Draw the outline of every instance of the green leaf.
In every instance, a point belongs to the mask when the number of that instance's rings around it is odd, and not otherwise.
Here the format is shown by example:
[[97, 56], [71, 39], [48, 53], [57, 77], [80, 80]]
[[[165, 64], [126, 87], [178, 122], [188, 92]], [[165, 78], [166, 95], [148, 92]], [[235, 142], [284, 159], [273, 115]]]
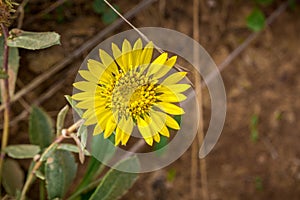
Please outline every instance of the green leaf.
[[40, 108], [34, 106], [31, 113], [30, 117], [29, 126], [29, 137], [31, 144], [39, 145], [42, 148], [49, 146], [54, 138], [54, 133], [52, 121], [46, 112], [45, 112]]
[[246, 18], [248, 28], [252, 30], [253, 31], [257, 32], [262, 30], [265, 26], [265, 18], [264, 14], [261, 10], [257, 9], [254, 9], [251, 13], [247, 18], [247, 20]]
[[[118, 17], [118, 16], [112, 9], [108, 9], [103, 13], [102, 17], [102, 21], [106, 24], [110, 24], [115, 21]], [[115, 4], [114, 6], [118, 11], [119, 9]]]
[[116, 148], [113, 143], [110, 139], [114, 139], [113, 138], [114, 136], [109, 138], [109, 139], [105, 139], [103, 134], [97, 134], [99, 135], [94, 135], [92, 139], [91, 152], [91, 153], [94, 157], [100, 161], [105, 161], [103, 162], [110, 160], [114, 154], [116, 150]]
[[82, 146], [82, 150], [83, 149], [86, 147], [88, 134], [87, 135], [88, 130], [87, 132], [87, 128], [86, 126], [82, 124], [79, 128], [77, 134], [78, 137], [80, 137], [80, 141]]
[[42, 49], [50, 47], [54, 45], [59, 45], [60, 43], [60, 35], [54, 32], [29, 32], [17, 29], [14, 29], [10, 31], [10, 36], [7, 41], [8, 46], [13, 47], [23, 48], [27, 49], [32, 50]]
[[71, 186], [76, 174], [77, 168], [73, 154], [67, 151], [63, 150], [58, 150], [48, 158], [46, 163], [45, 165], [45, 169], [46, 187], [48, 195], [48, 199], [61, 198], [64, 196], [70, 186]]
[[70, 97], [72, 96], [66, 95], [65, 96], [65, 97], [68, 102], [77, 114], [81, 117], [83, 113], [83, 111], [82, 110], [77, 108], [76, 105], [76, 101], [75, 101]]
[[4, 150], [10, 157], [17, 159], [23, 159], [32, 158], [37, 154], [40, 152], [40, 147], [36, 145], [24, 144], [20, 144], [22, 145], [11, 145], [7, 146]]
[[155, 143], [154, 146], [155, 153], [159, 156], [163, 155], [163, 154], [167, 149], [168, 148], [164, 148], [162, 147], [166, 147], [167, 143], [168, 145], [169, 138], [164, 136], [160, 135], [160, 141], [159, 143]]
[[43, 152], [43, 153], [40, 158], [41, 161], [45, 161], [46, 160], [51, 156], [52, 156], [52, 155], [56, 150], [58, 146], [58, 144], [56, 143], [50, 147], [47, 152]]
[[[105, 176], [92, 195], [89, 200], [115, 200], [121, 197], [133, 184], [136, 180], [138, 176], [138, 174], [134, 173], [130, 173], [119, 171], [111, 168]], [[116, 168], [121, 168], [125, 170], [131, 170], [138, 171], [140, 168], [140, 164], [137, 158], [136, 157], [132, 157], [122, 161], [116, 165]]]
[[[9, 91], [11, 97], [14, 94], [15, 86], [16, 81], [18, 72], [19, 64], [19, 55], [18, 48], [14, 48], [13, 47], [9, 48], [9, 53], [8, 68], [8, 72], [7, 76], [9, 79]], [[3, 70], [2, 68], [3, 58], [4, 40], [3, 36], [0, 36], [0, 59], [1, 71]], [[0, 89], [0, 95], [1, 93], [1, 87]], [[1, 101], [1, 95], [0, 97], [0, 103]]]
[[[80, 153], [79, 152], [78, 146], [72, 144], [68, 144], [64, 143], [63, 144], [59, 144], [57, 148], [58, 149], [64, 150], [76, 153]], [[91, 156], [89, 152], [86, 150], [84, 150], [84, 154], [87, 156]]]
[[3, 172], [2, 183], [4, 188], [7, 193], [15, 197], [17, 190], [21, 190], [23, 185], [24, 179], [24, 173], [20, 166], [18, 162], [12, 159], [5, 159], [3, 166]]
[[61, 131], [64, 127], [65, 119], [67, 114], [69, 110], [69, 106], [67, 105], [63, 107], [58, 114], [57, 118], [56, 127], [57, 132], [56, 133], [57, 136], [61, 135]]
[[96, 14], [100, 14], [104, 13], [107, 8], [107, 7], [104, 1], [102, 0], [94, 0], [92, 6], [93, 4], [93, 8], [94, 12], [98, 13]]

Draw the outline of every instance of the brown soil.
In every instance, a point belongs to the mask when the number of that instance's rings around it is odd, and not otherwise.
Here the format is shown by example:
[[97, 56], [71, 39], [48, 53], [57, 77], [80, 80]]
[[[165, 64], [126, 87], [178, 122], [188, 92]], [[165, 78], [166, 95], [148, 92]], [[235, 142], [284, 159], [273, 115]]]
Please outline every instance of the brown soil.
[[[299, 8], [294, 11], [288, 9], [270, 26], [236, 59], [222, 73], [227, 95], [227, 113], [226, 122], [221, 136], [215, 148], [206, 158], [207, 162], [209, 197], [213, 200], [226, 199], [299, 199], [300, 193], [300, 149], [298, 145], [299, 139], [300, 121], [300, 58], [300, 17]], [[21, 51], [21, 65], [17, 89], [21, 88], [42, 72], [48, 69], [90, 38], [105, 26], [98, 15], [92, 12], [91, 5], [81, 0], [66, 6], [63, 21], [57, 22], [58, 12], [49, 13], [52, 19], [40, 18], [25, 26], [25, 30], [48, 31], [55, 31], [62, 35], [62, 45], [35, 52]], [[216, 4], [212, 7], [205, 9], [202, 13], [202, 21], [200, 25], [200, 43], [219, 65], [251, 32], [246, 28], [245, 19], [254, 6], [253, 2], [235, 1], [208, 1]], [[152, 173], [142, 174], [136, 183], [122, 199], [166, 200], [171, 199], [189, 199], [191, 189], [190, 182], [190, 166], [191, 154], [190, 150], [175, 162], [164, 169]], [[149, 26], [159, 26], [173, 29], [192, 36], [192, 1], [168, 0], [164, 9], [160, 9], [157, 2], [130, 21], [138, 27]], [[50, 87], [58, 80], [64, 78], [64, 86], [54, 95], [43, 103], [42, 107], [55, 117], [60, 108], [66, 105], [63, 94], [71, 94], [76, 71], [85, 55], [75, 61], [70, 66], [76, 70], [69, 72], [63, 71], [25, 96], [25, 101], [31, 102], [42, 94], [45, 89]], [[11, 144], [28, 142], [27, 129], [28, 118], [12, 128]], [[253, 114], [258, 116], [258, 130], [259, 136], [256, 142], [251, 141], [250, 121]], [[115, 1], [124, 13], [140, 1]], [[208, 95], [204, 92], [204, 121], [207, 127], [210, 112]], [[50, 5], [36, 0], [28, 5], [33, 10], [40, 10]], [[271, 6], [264, 7], [264, 12], [268, 15], [278, 8], [280, 1]], [[15, 103], [12, 108], [15, 116], [24, 109], [19, 103]], [[176, 172], [173, 180], [166, 180], [171, 171]], [[123, 25], [117, 32], [129, 29], [128, 25]], [[21, 162], [24, 169], [28, 168], [28, 162]], [[30, 18], [29, 12], [24, 18]]]

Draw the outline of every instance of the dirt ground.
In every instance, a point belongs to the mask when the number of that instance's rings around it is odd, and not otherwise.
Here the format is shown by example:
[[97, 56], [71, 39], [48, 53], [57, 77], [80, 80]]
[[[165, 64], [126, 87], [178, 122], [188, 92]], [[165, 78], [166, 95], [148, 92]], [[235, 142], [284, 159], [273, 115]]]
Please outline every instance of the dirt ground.
[[[300, 14], [299, 7], [294, 11], [288, 9], [260, 34], [256, 40], [222, 72], [227, 96], [227, 115], [225, 125], [221, 137], [212, 152], [206, 157], [207, 165], [209, 195], [211, 200], [231, 199], [299, 199], [300, 193], [300, 150], [299, 146], [300, 114], [300, 36]], [[51, 12], [49, 17], [38, 18], [32, 23], [25, 25], [23, 29], [38, 31], [55, 31], [62, 35], [62, 45], [36, 52], [21, 50], [21, 65], [17, 88], [20, 89], [34, 78], [68, 55], [86, 41], [105, 27], [99, 16], [92, 11], [92, 6], [82, 0], [64, 5], [64, 12], [62, 21], [58, 11]], [[205, 48], [218, 65], [252, 33], [246, 27], [245, 19], [255, 6], [252, 1], [216, 1], [209, 1], [212, 6], [202, 10], [200, 28], [200, 43]], [[191, 189], [190, 184], [190, 166], [191, 154], [190, 150], [175, 162], [164, 169], [154, 172], [140, 175], [138, 180], [122, 200], [137, 199], [150, 200], [189, 199]], [[192, 36], [192, 1], [172, 0], [167, 0], [165, 8], [159, 3], [155, 3], [130, 21], [137, 27], [150, 26], [159, 26], [173, 29]], [[66, 103], [63, 95], [72, 93], [72, 86], [76, 73], [84, 57], [88, 52], [80, 58], [75, 60], [68, 68], [74, 71], [62, 71], [24, 97], [25, 102], [31, 102], [59, 80], [64, 79], [63, 87], [50, 98], [48, 98], [41, 106], [54, 117]], [[27, 127], [28, 117], [13, 127], [10, 143], [21, 143], [28, 142]], [[256, 142], [251, 139], [251, 131], [250, 127], [252, 116], [258, 116], [258, 138]], [[204, 121], [206, 130], [209, 121], [210, 104], [208, 94], [204, 92]], [[123, 13], [127, 11], [140, 1], [114, 1], [119, 7]], [[36, 0], [28, 4], [32, 11], [41, 10], [47, 7], [50, 3]], [[262, 8], [268, 16], [280, 5], [281, 1], [276, 1], [273, 5]], [[25, 109], [17, 102], [12, 108], [15, 115]], [[124, 23], [115, 33], [130, 29]], [[21, 163], [25, 170], [28, 166], [28, 162]], [[24, 20], [31, 18], [29, 13]]]

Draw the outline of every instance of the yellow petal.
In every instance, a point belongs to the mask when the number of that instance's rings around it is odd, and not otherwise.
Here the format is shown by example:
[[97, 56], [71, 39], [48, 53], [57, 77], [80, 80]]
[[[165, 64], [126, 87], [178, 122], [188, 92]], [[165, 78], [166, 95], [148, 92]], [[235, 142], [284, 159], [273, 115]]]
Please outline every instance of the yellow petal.
[[159, 70], [154, 74], [154, 78], [158, 79], [162, 77], [168, 73], [172, 68], [176, 62], [177, 58], [177, 56], [173, 56], [165, 62], [163, 66], [161, 66], [160, 70]]
[[164, 136], [169, 137], [170, 135], [169, 131], [167, 127], [165, 125], [167, 119], [166, 118], [166, 114], [164, 114], [158, 111], [153, 110], [151, 111], [150, 112], [150, 116], [153, 121], [154, 121], [158, 128], [158, 132], [159, 132]]
[[130, 117], [127, 119], [124, 117], [123, 116], [118, 124], [118, 127], [125, 133], [130, 135], [132, 131], [134, 125], [133, 122], [132, 118]]
[[72, 94], [72, 99], [77, 100], [83, 100], [87, 99], [94, 98], [94, 93], [90, 92], [80, 92], [78, 93], [77, 93], [73, 95]]
[[108, 121], [113, 119], [110, 119], [115, 117], [113, 115], [111, 111], [112, 110], [106, 109], [102, 110], [101, 112], [97, 112], [96, 114], [98, 118], [98, 122], [100, 125], [102, 129], [106, 129]]
[[161, 84], [162, 85], [170, 85], [175, 84], [181, 80], [186, 76], [187, 72], [179, 72], [175, 73], [167, 77]]
[[149, 69], [147, 73], [147, 76], [149, 76], [155, 73], [160, 70], [166, 61], [168, 56], [168, 54], [167, 53], [163, 53], [159, 56], [150, 64]]
[[121, 51], [116, 44], [112, 43], [112, 49], [113, 55], [117, 63], [123, 71], [124, 72], [128, 71], [127, 70], [126, 65], [123, 63], [122, 58], [122, 53]]
[[99, 124], [96, 124], [95, 129], [94, 127], [93, 135], [97, 135], [103, 132], [103, 128], [102, 130]]
[[105, 71], [106, 67], [104, 65], [97, 61], [92, 59], [88, 59], [88, 68], [91, 73], [95, 76], [98, 77]]
[[98, 83], [100, 81], [107, 83], [109, 83], [112, 78], [112, 77], [108, 70], [105, 69], [108, 68], [101, 63], [95, 60], [89, 59], [88, 62], [88, 68], [91, 73], [98, 79]]
[[140, 59], [140, 64], [142, 65], [146, 64], [150, 64], [152, 58], [153, 52], [153, 43], [151, 42], [149, 42], [144, 48], [141, 54]]
[[109, 70], [111, 72], [116, 73], [114, 74], [118, 73], [118, 68], [115, 62], [114, 61], [114, 60], [108, 53], [101, 49], [99, 51], [99, 55], [101, 59], [101, 60], [106, 67], [108, 71]]
[[148, 126], [150, 130], [152, 138], [154, 135], [155, 134], [160, 130], [159, 124], [156, 123], [153, 118], [147, 115], [144, 115], [144, 119], [148, 125]]
[[179, 102], [184, 101], [187, 97], [184, 95], [179, 93], [179, 94], [172, 93], [164, 94], [164, 93], [162, 94], [158, 96], [157, 95], [157, 99], [163, 102]]
[[80, 70], [78, 71], [81, 76], [85, 79], [90, 82], [97, 83], [98, 83], [98, 78], [95, 77], [90, 71], [84, 70]]
[[169, 137], [170, 136], [168, 128], [165, 126], [164, 125], [160, 131], [159, 131], [161, 135], [166, 136], [164, 137]]
[[92, 108], [87, 109], [84, 113], [83, 112], [82, 118], [87, 119], [88, 118], [95, 113], [95, 110]]
[[158, 88], [156, 91], [159, 93], [178, 93], [183, 92], [190, 88], [190, 85], [186, 84], [174, 84], [172, 85], [163, 85], [163, 87]]
[[135, 43], [133, 47], [132, 55], [133, 63], [132, 63], [134, 67], [139, 66], [140, 64], [140, 56], [142, 52], [142, 46], [143, 48], [142, 42], [143, 41], [139, 38]]
[[96, 116], [97, 115], [93, 115], [87, 119], [84, 124], [84, 125], [88, 126], [89, 125], [96, 124], [98, 120]]
[[151, 137], [147, 138], [144, 138], [144, 139], [149, 146], [152, 146], [153, 144], [153, 138]]
[[75, 107], [82, 109], [86, 109], [90, 108], [94, 106], [94, 99], [92, 98], [88, 99], [87, 99], [83, 101], [81, 101], [75, 105], [77, 106]]
[[133, 60], [132, 55], [132, 49], [131, 45], [129, 41], [125, 39], [122, 46], [122, 60], [124, 65], [126, 65], [127, 70], [130, 70], [132, 66], [132, 58]]
[[142, 118], [138, 117], [137, 120], [137, 125], [140, 132], [144, 139], [148, 145], [152, 146], [153, 142], [153, 137], [152, 139], [151, 131], [147, 123]]
[[167, 73], [173, 68], [165, 65], [161, 65], [158, 71], [153, 74], [153, 78], [158, 79], [159, 79], [167, 74]]
[[164, 64], [165, 65], [171, 67], [173, 67], [175, 65], [177, 58], [177, 56], [173, 56], [167, 60]]
[[73, 86], [78, 89], [84, 91], [94, 92], [96, 90], [97, 84], [90, 82], [85, 81], [81, 81], [79, 82], [73, 83]]
[[116, 125], [113, 115], [108, 119], [108, 120], [106, 124], [105, 130], [104, 133], [104, 138], [107, 138], [112, 134], [116, 127]]
[[160, 115], [159, 114], [158, 115], [159, 111], [151, 110], [149, 114], [150, 114], [150, 118], [151, 118], [156, 127], [154, 131], [157, 132], [161, 131], [161, 130], [165, 125], [165, 119], [162, 119]]
[[123, 133], [121, 129], [117, 126], [115, 134], [115, 146], [119, 145], [119, 144], [121, 141]]
[[158, 112], [158, 113], [163, 120], [165, 120], [166, 125], [171, 128], [177, 130], [181, 129], [180, 128], [180, 127], [176, 120], [175, 120], [170, 116], [167, 114], [160, 112]]
[[130, 137], [130, 135], [123, 132], [123, 135], [121, 141], [122, 145], [126, 145]]
[[158, 133], [154, 135], [153, 138], [158, 144], [160, 141], [160, 135]]
[[184, 110], [180, 107], [171, 103], [163, 102], [159, 102], [154, 105], [156, 106], [162, 110], [163, 111], [170, 114], [176, 115], [180, 115], [184, 114]]

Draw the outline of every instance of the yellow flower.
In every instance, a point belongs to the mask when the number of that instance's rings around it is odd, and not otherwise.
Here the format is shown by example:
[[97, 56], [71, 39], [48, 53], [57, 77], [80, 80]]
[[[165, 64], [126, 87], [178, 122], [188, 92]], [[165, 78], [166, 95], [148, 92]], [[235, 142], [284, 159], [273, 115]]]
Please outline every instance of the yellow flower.
[[169, 58], [167, 53], [160, 54], [155, 60], [151, 62], [154, 47], [151, 41], [144, 48], [141, 39], [138, 39], [132, 47], [129, 41], [124, 40], [121, 51], [115, 44], [112, 44], [113, 57], [104, 51], [100, 49], [99, 54], [101, 62], [95, 60], [89, 59], [87, 65], [89, 70], [80, 70], [79, 73], [86, 81], [81, 81], [74, 83], [74, 87], [82, 91], [72, 96], [73, 99], [78, 101], [76, 107], [86, 110], [82, 116], [85, 120], [85, 125], [95, 125], [93, 133], [95, 135], [103, 132], [106, 139], [115, 131], [115, 145], [121, 144], [125, 146], [129, 139], [134, 127], [137, 127], [140, 133], [145, 140], [147, 144], [152, 145], [153, 141], [160, 142], [160, 134], [169, 138], [169, 131], [167, 127], [178, 130], [181, 128], [171, 115], [180, 115], [184, 114], [184, 110], [173, 103], [184, 101], [187, 97], [181, 93], [188, 89], [191, 85], [177, 83], [186, 76], [186, 72], [177, 72], [170, 75], [166, 76], [176, 62], [177, 56]]

